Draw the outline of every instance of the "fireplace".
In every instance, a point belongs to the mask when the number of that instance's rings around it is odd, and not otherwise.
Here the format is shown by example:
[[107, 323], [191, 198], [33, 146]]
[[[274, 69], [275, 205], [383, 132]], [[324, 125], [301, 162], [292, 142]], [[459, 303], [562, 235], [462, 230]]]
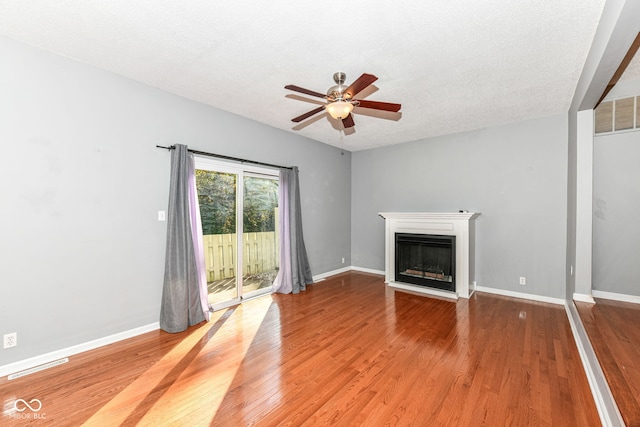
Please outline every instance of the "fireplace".
[[415, 212], [383, 212], [379, 214], [385, 219], [385, 281], [391, 288], [454, 299], [469, 298], [476, 288], [475, 273], [475, 219], [481, 214], [474, 212], [461, 211], [449, 213]]
[[395, 233], [395, 275], [396, 281], [455, 292], [455, 236], [423, 234]]

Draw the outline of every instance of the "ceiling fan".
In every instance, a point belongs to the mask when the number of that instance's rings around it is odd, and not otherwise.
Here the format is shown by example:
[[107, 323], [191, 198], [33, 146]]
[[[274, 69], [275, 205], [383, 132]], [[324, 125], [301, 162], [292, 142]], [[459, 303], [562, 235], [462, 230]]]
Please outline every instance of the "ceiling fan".
[[397, 112], [401, 109], [401, 104], [373, 101], [353, 98], [378, 79], [375, 75], [364, 73], [348, 87], [344, 85], [346, 78], [346, 74], [342, 72], [336, 72], [333, 76], [336, 85], [329, 88], [326, 95], [315, 91], [310, 90], [294, 85], [288, 85], [284, 88], [286, 89], [325, 99], [327, 103], [313, 110], [292, 119], [293, 122], [300, 122], [312, 116], [325, 110], [335, 119], [342, 121], [344, 128], [349, 128], [355, 125], [352, 114], [353, 108], [356, 107], [380, 110], [393, 112]]

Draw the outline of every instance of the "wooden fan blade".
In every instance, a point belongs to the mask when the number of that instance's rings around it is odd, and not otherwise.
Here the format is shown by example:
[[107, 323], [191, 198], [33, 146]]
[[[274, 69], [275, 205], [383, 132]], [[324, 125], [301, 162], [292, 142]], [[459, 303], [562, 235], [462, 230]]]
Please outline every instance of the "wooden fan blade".
[[314, 96], [326, 99], [326, 95], [321, 93], [310, 90], [294, 85], [288, 85], [284, 87], [286, 88], [285, 89], [296, 91], [302, 93], [312, 96]]
[[345, 129], [348, 128], [355, 126], [355, 123], [353, 119], [353, 115], [350, 113], [346, 118], [342, 119], [342, 122]]
[[375, 109], [394, 112], [398, 112], [401, 108], [401, 104], [383, 102], [366, 100], [352, 100], [357, 102], [356, 106], [363, 108]]
[[299, 116], [292, 119], [293, 122], [300, 122], [324, 110], [326, 106], [322, 106], [317, 108]]
[[362, 91], [364, 89], [369, 86], [378, 79], [376, 76], [369, 74], [364, 73], [346, 89], [343, 93], [346, 98], [352, 98]]

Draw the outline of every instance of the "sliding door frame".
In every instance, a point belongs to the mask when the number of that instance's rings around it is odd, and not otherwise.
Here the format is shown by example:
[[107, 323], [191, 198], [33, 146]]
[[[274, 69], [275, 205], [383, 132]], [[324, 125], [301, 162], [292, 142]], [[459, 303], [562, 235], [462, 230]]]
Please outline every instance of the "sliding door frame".
[[270, 168], [253, 165], [231, 162], [198, 155], [194, 155], [195, 169], [206, 170], [216, 172], [234, 174], [236, 178], [236, 260], [235, 270], [237, 297], [226, 301], [210, 305], [210, 309], [214, 311], [226, 308], [240, 303], [244, 300], [272, 292], [272, 287], [265, 288], [248, 292], [244, 296], [243, 291], [243, 268], [244, 264], [243, 253], [243, 243], [244, 232], [243, 228], [244, 198], [244, 177], [261, 177], [278, 180], [279, 176], [279, 170], [274, 168]]

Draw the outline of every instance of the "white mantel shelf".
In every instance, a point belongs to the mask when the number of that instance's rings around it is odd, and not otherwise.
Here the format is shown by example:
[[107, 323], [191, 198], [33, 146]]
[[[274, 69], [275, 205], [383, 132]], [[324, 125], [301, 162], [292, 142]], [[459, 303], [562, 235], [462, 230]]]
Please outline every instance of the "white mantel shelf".
[[[450, 213], [428, 212], [382, 212], [378, 214], [385, 219], [385, 282], [391, 287], [404, 290], [453, 299], [464, 298], [469, 298], [475, 290], [475, 219], [481, 214], [474, 212], [456, 212]], [[396, 233], [447, 235], [456, 236], [456, 291], [452, 292], [395, 281], [395, 237]]]

